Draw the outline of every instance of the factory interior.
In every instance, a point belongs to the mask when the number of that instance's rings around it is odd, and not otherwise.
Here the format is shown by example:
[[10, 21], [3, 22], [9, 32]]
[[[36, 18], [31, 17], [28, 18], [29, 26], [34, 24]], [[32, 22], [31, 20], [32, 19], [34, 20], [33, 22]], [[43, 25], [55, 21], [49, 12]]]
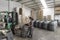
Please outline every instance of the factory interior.
[[60, 15], [60, 0], [0, 0], [0, 40], [60, 40], [60, 17], [59, 19]]

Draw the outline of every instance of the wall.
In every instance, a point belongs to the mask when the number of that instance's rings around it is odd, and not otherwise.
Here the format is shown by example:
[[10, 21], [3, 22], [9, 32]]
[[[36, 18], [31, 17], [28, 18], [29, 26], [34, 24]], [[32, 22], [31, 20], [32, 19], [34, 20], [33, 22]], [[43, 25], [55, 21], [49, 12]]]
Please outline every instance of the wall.
[[59, 20], [60, 22], [60, 15], [55, 15], [55, 20]]
[[38, 19], [37, 18], [37, 11], [35, 9], [34, 14], [34, 20]]
[[[39, 9], [37, 10], [33, 10], [32, 15], [32, 16], [34, 19], [35, 21], [36, 19], [43, 20], [41, 19], [43, 15], [43, 10]], [[41, 14], [42, 14], [42, 15], [41, 16]]]
[[0, 11], [5, 11], [6, 10], [7, 12], [8, 8], [8, 2], [4, 0], [0, 0]]
[[43, 10], [41, 8], [39, 11], [38, 9], [38, 14], [37, 18], [41, 21], [43, 20]]
[[54, 8], [46, 8], [48, 9], [43, 9], [43, 14], [44, 16], [51, 15], [51, 19], [54, 20]]
[[55, 7], [55, 14], [59, 14], [60, 16], [60, 7]]
[[37, 10], [33, 10], [33, 8], [31, 12], [31, 16], [35, 21], [37, 18]]
[[60, 7], [55, 7], [55, 19], [60, 21]]

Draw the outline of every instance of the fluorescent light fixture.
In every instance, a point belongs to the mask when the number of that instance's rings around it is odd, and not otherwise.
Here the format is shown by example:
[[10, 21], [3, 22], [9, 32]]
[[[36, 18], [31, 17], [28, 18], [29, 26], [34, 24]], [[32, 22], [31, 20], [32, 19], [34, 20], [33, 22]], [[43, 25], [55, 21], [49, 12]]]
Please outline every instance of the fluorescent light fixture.
[[40, 0], [42, 4], [44, 7], [44, 8], [48, 8], [47, 7], [45, 0]]

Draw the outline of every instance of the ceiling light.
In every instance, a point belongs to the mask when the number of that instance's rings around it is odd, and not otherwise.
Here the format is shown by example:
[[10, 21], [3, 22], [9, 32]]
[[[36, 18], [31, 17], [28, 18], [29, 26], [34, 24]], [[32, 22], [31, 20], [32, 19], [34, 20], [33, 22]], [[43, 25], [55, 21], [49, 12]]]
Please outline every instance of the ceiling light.
[[44, 8], [48, 8], [47, 7], [45, 0], [40, 0], [42, 4], [44, 7]]

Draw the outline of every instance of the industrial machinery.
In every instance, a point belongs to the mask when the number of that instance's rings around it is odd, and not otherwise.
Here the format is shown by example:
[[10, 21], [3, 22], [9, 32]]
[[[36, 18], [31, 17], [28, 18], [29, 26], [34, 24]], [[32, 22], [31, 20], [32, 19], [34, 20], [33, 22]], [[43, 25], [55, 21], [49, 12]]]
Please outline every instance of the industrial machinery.
[[11, 26], [12, 27], [18, 24], [18, 14], [16, 12], [12, 12], [2, 11], [1, 13], [0, 11], [0, 16], [3, 15], [3, 19], [1, 16], [0, 19], [2, 18], [5, 24], [5, 26], [8, 30]]
[[[18, 24], [18, 14], [15, 12], [11, 12], [3, 11], [1, 12], [0, 13], [0, 36], [1, 34], [0, 38], [1, 40], [4, 39], [9, 40], [13, 40], [13, 35], [11, 29], [13, 29], [13, 27], [16, 27], [14, 26]], [[3, 34], [3, 35], [2, 36], [2, 34]]]
[[[0, 12], [0, 40], [13, 40], [13, 35], [11, 29], [10, 31], [10, 26], [8, 20], [9, 18], [7, 12]], [[6, 17], [6, 21], [5, 19]], [[8, 27], [8, 25], [9, 25], [9, 26]], [[7, 29], [8, 29], [8, 30], [7, 31]]]
[[16, 26], [18, 23], [18, 14], [15, 12], [8, 12], [8, 15], [12, 17], [12, 26]]

